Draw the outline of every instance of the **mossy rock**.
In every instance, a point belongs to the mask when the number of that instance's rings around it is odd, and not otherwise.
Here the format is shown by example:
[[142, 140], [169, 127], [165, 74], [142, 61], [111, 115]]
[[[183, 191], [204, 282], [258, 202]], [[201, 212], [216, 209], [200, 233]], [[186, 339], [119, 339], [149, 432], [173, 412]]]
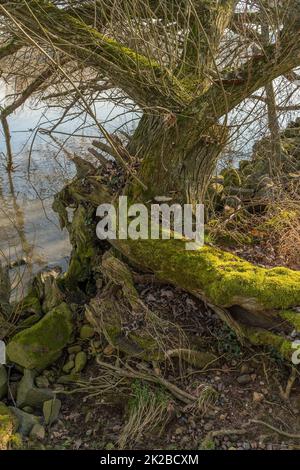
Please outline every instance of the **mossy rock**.
[[85, 367], [87, 363], [88, 358], [86, 352], [82, 351], [81, 351], [77, 353], [75, 359], [75, 367], [74, 372], [77, 373], [81, 372]]
[[43, 412], [45, 423], [46, 425], [50, 425], [57, 421], [61, 407], [61, 401], [58, 399], [52, 399], [54, 400], [49, 400], [43, 403]]
[[24, 409], [24, 406], [29, 406], [35, 409], [42, 408], [44, 402], [54, 397], [53, 391], [47, 388], [39, 388], [35, 386], [34, 381], [36, 375], [35, 371], [31, 370], [24, 370], [24, 375], [19, 383], [17, 393], [17, 406]]
[[94, 336], [95, 332], [94, 328], [93, 328], [89, 325], [85, 324], [87, 325], [83, 325], [80, 330], [80, 339], [85, 340], [92, 338]]
[[4, 403], [0, 402], [0, 450], [7, 450], [13, 440], [16, 431], [18, 427], [18, 420], [15, 416], [10, 410]]
[[30, 433], [35, 424], [41, 424], [42, 420], [39, 416], [36, 416], [30, 413], [28, 413], [15, 407], [9, 407], [9, 410], [13, 416], [14, 416], [18, 423], [17, 430], [19, 434], [25, 437], [29, 436]]
[[24, 330], [13, 337], [7, 347], [7, 356], [9, 361], [17, 364], [28, 369], [35, 369], [42, 370], [55, 361], [60, 355], [63, 349], [70, 341], [73, 329], [72, 320], [72, 313], [66, 304], [63, 303], [52, 310], [47, 314], [37, 323], [30, 328]]

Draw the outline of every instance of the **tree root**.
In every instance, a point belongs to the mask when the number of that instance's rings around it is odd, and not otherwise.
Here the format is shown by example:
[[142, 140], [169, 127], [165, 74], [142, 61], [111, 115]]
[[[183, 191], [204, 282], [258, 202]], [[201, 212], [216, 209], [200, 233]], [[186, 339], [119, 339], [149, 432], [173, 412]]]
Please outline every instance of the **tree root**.
[[247, 430], [245, 429], [222, 429], [218, 430], [209, 432], [207, 436], [208, 436], [211, 438], [216, 438], [225, 436], [236, 435], [243, 435], [247, 433]]
[[119, 376], [134, 379], [138, 379], [154, 383], [161, 385], [171, 393], [176, 398], [188, 406], [188, 409], [204, 413], [213, 401], [213, 396], [217, 396], [215, 390], [210, 387], [210, 391], [205, 385], [199, 392], [198, 396], [195, 396], [181, 389], [172, 383], [162, 377], [148, 371], [142, 372], [135, 370], [127, 365], [126, 369], [103, 362], [97, 359], [98, 364], [105, 369], [109, 369], [115, 371]]
[[261, 420], [257, 420], [255, 419], [250, 421], [250, 423], [251, 423], [264, 426], [280, 435], [281, 435], [290, 439], [296, 439], [296, 440], [300, 439], [300, 434], [294, 434], [286, 432], [277, 428], [272, 425]]
[[296, 369], [295, 367], [292, 367], [291, 373], [287, 383], [285, 391], [280, 385], [280, 394], [283, 400], [288, 401], [290, 397], [291, 392], [294, 384], [299, 374]]
[[92, 299], [86, 309], [86, 316], [100, 334], [104, 334], [107, 341], [115, 347], [130, 356], [139, 357], [146, 360], [165, 361], [175, 357], [201, 369], [208, 364], [217, 360], [216, 356], [210, 352], [194, 350], [190, 347], [188, 338], [180, 327], [150, 310], [141, 300], [134, 286], [131, 272], [125, 264], [108, 252], [103, 256], [101, 271], [107, 282], [106, 287], [100, 291], [98, 295]]
[[246, 429], [219, 429], [221, 430], [216, 430], [208, 432], [201, 444], [201, 449], [204, 450], [214, 450], [215, 446], [214, 439], [217, 438], [225, 436], [236, 435], [244, 435], [248, 432], [247, 431]]

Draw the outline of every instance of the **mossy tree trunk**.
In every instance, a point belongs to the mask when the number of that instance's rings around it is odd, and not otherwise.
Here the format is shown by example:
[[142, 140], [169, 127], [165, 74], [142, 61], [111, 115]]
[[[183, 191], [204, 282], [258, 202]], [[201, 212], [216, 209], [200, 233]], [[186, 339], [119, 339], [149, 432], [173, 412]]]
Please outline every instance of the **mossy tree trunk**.
[[[133, 17], [136, 21], [152, 18], [166, 26], [165, 35], [172, 18], [178, 26], [178, 34], [184, 32], [182, 52], [177, 54], [174, 66], [166, 65], [163, 56], [148, 48], [146, 38], [131, 48], [131, 29], [119, 39], [118, 34], [114, 35], [114, 2], [96, 2], [97, 22], [91, 12], [92, 2], [83, 9], [79, 2], [72, 7], [58, 8], [55, 3], [44, 0], [31, 0], [27, 2], [13, 2], [2, 0], [0, 4], [0, 12], [6, 19], [9, 31], [13, 31], [22, 43], [46, 52], [50, 48], [84, 65], [98, 70], [146, 113], [129, 147], [129, 154], [142, 160], [140, 179], [148, 189], [144, 192], [134, 184], [129, 191], [137, 198], [143, 199], [159, 195], [172, 195], [175, 201], [202, 202], [211, 174], [226, 142], [227, 128], [219, 125], [220, 121], [226, 114], [261, 87], [300, 65], [300, 46], [298, 41], [300, 25], [298, 0], [289, 1], [288, 10], [293, 12], [289, 23], [281, 25], [278, 31], [280, 38], [279, 43], [266, 46], [262, 54], [252, 56], [246, 61], [242, 60], [230, 70], [230, 80], [217, 65], [217, 59], [229, 29], [234, 22], [237, 0], [199, 0], [190, 2], [188, 8], [180, 2], [169, 1], [167, 6], [158, 1], [133, 2], [118, 3], [117, 28], [127, 30]], [[283, 7], [282, 18], [286, 18], [286, 12]], [[165, 44], [170, 47], [170, 37]], [[155, 36], [154, 44], [160, 43]], [[250, 14], [248, 24], [252, 22]]]
[[[262, 86], [300, 65], [300, 44], [299, 40], [300, 22], [299, 0], [288, 2], [289, 9], [293, 9], [293, 21], [279, 28], [280, 44], [271, 44], [263, 53], [242, 61], [231, 72], [232, 79], [228, 79], [216, 62], [215, 57], [233, 18], [237, 2], [232, 0], [204, 0], [192, 1], [191, 22], [185, 24], [187, 46], [175, 67], [167, 66], [162, 57], [152, 57], [145, 41], [141, 48], [131, 49], [125, 36], [111, 36], [109, 27], [101, 31], [94, 27], [78, 9], [58, 8], [53, 2], [44, 0], [29, 0], [25, 2], [13, 2], [1, 0], [0, 12], [8, 23], [8, 31], [18, 35], [22, 43], [46, 52], [51, 48], [84, 66], [98, 70], [127, 97], [131, 98], [145, 113], [126, 151], [132, 156], [141, 160], [138, 178], [143, 184], [131, 180], [126, 187], [126, 192], [139, 202], [149, 201], [156, 196], [170, 196], [174, 202], [202, 202], [213, 170], [226, 142], [227, 128], [219, 123], [228, 113]], [[139, 242], [117, 241], [113, 245], [135, 264], [152, 272], [166, 282], [170, 282], [202, 298], [224, 318], [255, 343], [274, 344], [287, 358], [290, 352], [290, 344], [279, 334], [282, 322], [288, 328], [299, 327], [299, 320], [293, 308], [300, 306], [300, 274], [286, 269], [264, 270], [216, 249], [205, 248], [195, 252], [186, 251], [183, 242], [172, 240], [163, 242], [156, 240]], [[77, 243], [72, 268], [77, 277], [83, 258], [85, 269], [94, 258], [94, 246], [89, 247], [84, 218], [79, 225], [80, 214], [88, 202], [94, 210], [99, 203], [112, 201], [114, 197], [104, 190], [96, 177], [87, 177], [84, 183], [80, 178], [67, 187], [56, 201], [56, 209], [60, 212], [62, 225], [67, 225], [66, 206], [76, 204], [78, 209], [74, 231], [80, 235], [81, 243]], [[169, 12], [173, 12], [173, 20], [185, 18], [184, 8], [177, 14], [182, 2], [128, 1], [122, 18], [122, 1], [117, 23], [126, 30], [133, 16], [138, 19], [151, 17], [170, 24]], [[110, 14], [98, 7], [100, 24], [103, 16], [107, 21]], [[167, 15], [159, 13], [165, 3], [171, 4]]]
[[198, 130], [206, 122], [196, 124], [195, 120], [190, 117], [177, 117], [173, 113], [163, 115], [143, 117], [133, 137], [128, 149], [131, 155], [142, 155], [141, 167], [138, 176], [146, 187], [145, 189], [135, 181], [128, 189], [128, 194], [138, 201], [148, 201], [158, 196], [167, 196], [175, 202], [196, 204], [203, 203], [206, 191], [212, 174], [215, 169], [218, 158], [226, 143], [227, 131], [225, 127], [215, 125], [202, 132]]

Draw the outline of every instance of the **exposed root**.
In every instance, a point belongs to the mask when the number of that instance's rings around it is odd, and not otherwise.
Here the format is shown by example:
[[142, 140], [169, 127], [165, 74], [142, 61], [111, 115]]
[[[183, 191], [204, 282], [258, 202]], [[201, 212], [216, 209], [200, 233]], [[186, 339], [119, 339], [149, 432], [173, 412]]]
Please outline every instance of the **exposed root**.
[[147, 382], [159, 384], [169, 391], [173, 396], [182, 402], [195, 412], [204, 413], [213, 402], [217, 392], [210, 387], [203, 386], [198, 388], [198, 389], [194, 395], [181, 389], [166, 379], [151, 372], [148, 369], [143, 372], [138, 371], [127, 365], [123, 368], [118, 367], [101, 361], [97, 359], [98, 364], [105, 369], [109, 369], [115, 371], [119, 376], [134, 379], [143, 380]]
[[[207, 246], [192, 252], [186, 251], [184, 240], [172, 240], [112, 240], [113, 246], [135, 265], [152, 274], [159, 280], [175, 285], [198, 297], [208, 305], [235, 331], [241, 342], [245, 338], [255, 345], [268, 346], [276, 350], [284, 358], [290, 361], [293, 353], [292, 342], [289, 337], [293, 330], [300, 331], [300, 322], [297, 310], [300, 304], [300, 272], [285, 268], [268, 269], [254, 265], [232, 254], [211, 246]], [[164, 360], [167, 351], [175, 349], [188, 349], [186, 338], [177, 326], [167, 322], [151, 311], [141, 302], [133, 284], [131, 273], [122, 262], [110, 256], [103, 260], [102, 270], [109, 282], [104, 291], [90, 302], [87, 309], [87, 317], [101, 333], [105, 334], [108, 341], [123, 352], [149, 360]], [[88, 177], [83, 180], [75, 179], [56, 199], [56, 207], [64, 224], [66, 225], [66, 207], [71, 206], [80, 208], [83, 202], [93, 208], [104, 202], [111, 201], [111, 197], [96, 177]], [[95, 243], [95, 252], [89, 251], [86, 255], [77, 257], [76, 263], [71, 263], [74, 279], [78, 277], [77, 267], [82, 273], [82, 265], [88, 273], [95, 264], [95, 259], [98, 248]], [[78, 217], [73, 231], [80, 234], [80, 226], [85, 222]], [[87, 243], [81, 244], [83, 251]]]
[[251, 420], [250, 423], [256, 424], [264, 426], [280, 435], [290, 439], [296, 439], [296, 440], [300, 439], [300, 434], [292, 434], [277, 428], [270, 424], [263, 421], [254, 419], [255, 420]]
[[295, 367], [292, 367], [291, 373], [287, 383], [285, 391], [280, 385], [280, 394], [283, 400], [288, 401], [290, 397], [291, 392], [294, 384], [299, 374], [296, 369]]
[[152, 360], [163, 360], [168, 358], [168, 351], [175, 348], [179, 351], [183, 348], [187, 348], [188, 342], [184, 333], [180, 327], [162, 318], [146, 306], [141, 300], [134, 286], [131, 273], [126, 265], [110, 253], [103, 255], [102, 266], [102, 272], [108, 283], [98, 296], [91, 301], [86, 310], [86, 315], [90, 322], [98, 329], [99, 333], [103, 333], [108, 342], [127, 354]]
[[117, 390], [118, 396], [126, 395], [127, 397], [130, 389], [129, 380], [125, 377], [121, 377], [113, 371], [106, 368], [101, 370], [98, 376], [94, 378], [91, 378], [87, 381], [74, 377], [74, 382], [70, 381], [70, 384], [74, 384], [75, 388], [68, 390], [60, 391], [60, 394], [70, 395], [78, 393], [81, 393], [85, 395], [86, 399], [91, 399], [95, 400], [99, 398], [103, 401], [104, 400], [108, 399], [109, 401], [111, 397]]
[[215, 448], [215, 444], [214, 439], [217, 438], [225, 436], [238, 435], [244, 435], [248, 432], [247, 431], [246, 429], [219, 429], [221, 430], [210, 431], [205, 437], [202, 442], [200, 446], [202, 450], [214, 450]]
[[243, 435], [247, 433], [247, 430], [245, 429], [221, 429], [219, 430], [211, 431], [209, 434], [210, 437], [214, 438], [223, 437], [221, 436], [239, 435]]

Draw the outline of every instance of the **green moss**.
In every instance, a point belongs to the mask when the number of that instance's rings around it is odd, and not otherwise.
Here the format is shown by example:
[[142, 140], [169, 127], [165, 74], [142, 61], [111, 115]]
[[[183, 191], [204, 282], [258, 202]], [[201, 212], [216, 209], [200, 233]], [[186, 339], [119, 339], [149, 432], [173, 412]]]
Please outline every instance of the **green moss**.
[[20, 433], [16, 433], [11, 437], [10, 442], [10, 447], [14, 450], [20, 450], [24, 449], [24, 444], [22, 439], [22, 435]]
[[215, 450], [216, 447], [215, 444], [214, 440], [212, 438], [208, 437], [209, 438], [205, 438], [200, 445], [200, 450]]
[[18, 420], [4, 403], [0, 402], [0, 450], [7, 450], [14, 438], [15, 433], [18, 427]]
[[292, 345], [291, 341], [288, 340], [267, 330], [256, 328], [246, 327], [242, 327], [242, 330], [245, 336], [252, 344], [260, 346], [267, 346], [277, 351], [280, 355], [282, 357], [291, 362], [293, 352]]
[[63, 279], [64, 284], [67, 288], [72, 289], [79, 283], [88, 280], [91, 274], [96, 254], [96, 233], [91, 222], [92, 220], [93, 209], [87, 209], [79, 205], [74, 214], [72, 224], [69, 228], [70, 240], [72, 244], [73, 248], [71, 259], [68, 269]]
[[216, 366], [217, 361], [217, 357], [209, 351], [199, 351], [191, 349], [184, 349], [180, 348], [182, 349], [174, 350], [168, 353], [168, 357], [177, 357], [191, 365], [195, 368], [199, 369], [203, 369], [209, 364], [213, 362]]
[[296, 330], [296, 331], [300, 333], [300, 313], [294, 312], [296, 311], [292, 311], [286, 310], [288, 311], [283, 311], [279, 313], [280, 317], [289, 322]]
[[144, 331], [143, 334], [133, 333], [129, 334], [130, 339], [139, 347], [141, 351], [140, 355], [144, 360], [151, 361], [157, 361], [164, 360], [165, 356], [162, 352], [158, 347], [157, 341], [152, 337], [147, 335]]
[[7, 347], [8, 360], [28, 369], [44, 369], [59, 357], [63, 349], [67, 344], [71, 337], [72, 331], [72, 316], [71, 312], [66, 304], [63, 303], [51, 311], [47, 314], [37, 323], [30, 328], [24, 330], [13, 337]]
[[[189, 99], [189, 94], [177, 78], [166, 68], [162, 66], [155, 60], [149, 57], [139, 53], [135, 50], [125, 46], [107, 35], [100, 32], [89, 24], [70, 14], [65, 9], [59, 9], [51, 3], [43, 1], [39, 1], [35, 6], [36, 11], [35, 14], [39, 18], [45, 29], [51, 28], [52, 33], [58, 35], [60, 47], [64, 48], [67, 53], [81, 56], [90, 65], [98, 67], [104, 67], [106, 71], [110, 74], [118, 86], [131, 90], [134, 82], [136, 86], [140, 85], [140, 92], [142, 95], [144, 87], [144, 94], [152, 95], [154, 100], [157, 93], [157, 82], [160, 81], [160, 87], [164, 86], [167, 89], [172, 89], [175, 97], [175, 101], [183, 105], [183, 101]], [[81, 47], [73, 47], [80, 42]]]
[[159, 278], [172, 282], [192, 293], [200, 295], [212, 303], [224, 307], [229, 307], [235, 305], [239, 305], [250, 311], [259, 311], [276, 309], [281, 310], [288, 309], [293, 306], [300, 305], [300, 272], [291, 270], [287, 268], [277, 268], [269, 269], [256, 266], [232, 254], [213, 247], [206, 246], [195, 251], [186, 251], [184, 241], [178, 240], [153, 240], [123, 241], [119, 240], [114, 243], [122, 252], [136, 263], [151, 269]]

